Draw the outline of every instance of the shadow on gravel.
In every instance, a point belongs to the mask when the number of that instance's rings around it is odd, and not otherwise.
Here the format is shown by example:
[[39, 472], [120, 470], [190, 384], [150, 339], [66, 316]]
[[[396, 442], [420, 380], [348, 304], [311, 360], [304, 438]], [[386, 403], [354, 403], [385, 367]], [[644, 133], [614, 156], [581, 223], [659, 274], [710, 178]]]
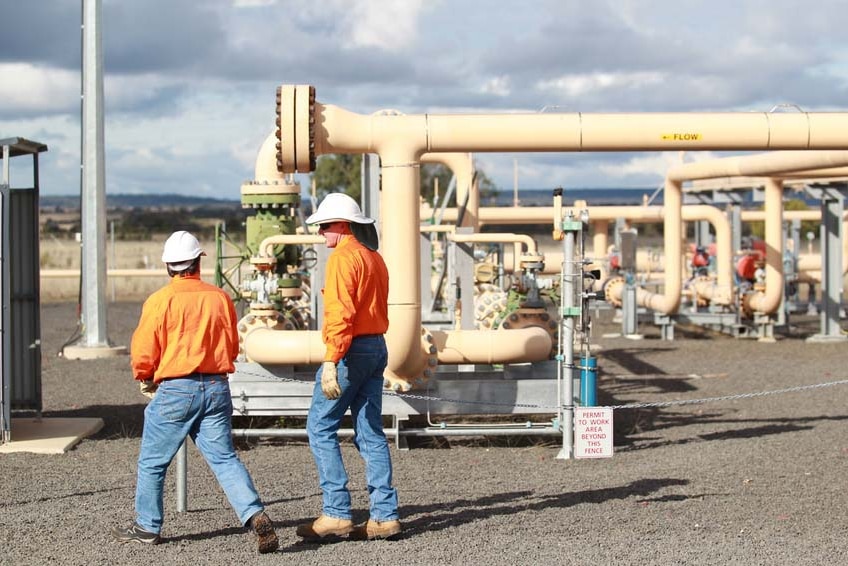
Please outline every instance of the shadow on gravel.
[[104, 422], [104, 427], [90, 439], [98, 440], [116, 438], [140, 438], [143, 430], [145, 404], [136, 404], [134, 405], [92, 405], [77, 409], [67, 410], [46, 411], [42, 414], [46, 418], [56, 418], [60, 417], [67, 418], [101, 418]]
[[[486, 496], [475, 499], [461, 499], [451, 502], [441, 502], [430, 505], [401, 505], [402, 516], [413, 518], [404, 522], [404, 538], [420, 532], [436, 531], [501, 515], [509, 515], [529, 511], [539, 511], [555, 508], [567, 508], [580, 504], [592, 503], [597, 504], [612, 500], [625, 499], [632, 497], [647, 497], [667, 487], [688, 485], [690, 480], [673, 478], [660, 478], [656, 479], [642, 479], [617, 487], [549, 495], [537, 495], [532, 491], [519, 491]], [[701, 498], [699, 494], [691, 498]]]
[[715, 418], [716, 414], [704, 415], [678, 414], [677, 420], [672, 415], [662, 414], [667, 423], [652, 429], [657, 430], [674, 426], [684, 426], [698, 424], [744, 424], [757, 425], [721, 431], [674, 440], [658, 440], [654, 437], [650, 438], [628, 439], [616, 439], [616, 452], [644, 450], [661, 447], [684, 445], [695, 442], [740, 439], [760, 438], [773, 435], [782, 434], [814, 429], [817, 422], [844, 421], [848, 420], [848, 416], [833, 416], [763, 419], [729, 419]]
[[[638, 375], [642, 374], [661, 375], [665, 372], [659, 367], [648, 363], [642, 360], [639, 356], [648, 353], [660, 350], [673, 350], [673, 347], [661, 347], [649, 348], [612, 348], [603, 350], [603, 357], [606, 362], [610, 361], [620, 366], [626, 371], [632, 374]], [[599, 378], [603, 378], [605, 373], [602, 367], [598, 369]]]
[[122, 486], [120, 487], [109, 488], [103, 489], [77, 492], [60, 495], [21, 501], [0, 502], [0, 509], [7, 507], [13, 507], [40, 503], [60, 501], [60, 500], [91, 496], [98, 494], [119, 491], [124, 492], [132, 486]]

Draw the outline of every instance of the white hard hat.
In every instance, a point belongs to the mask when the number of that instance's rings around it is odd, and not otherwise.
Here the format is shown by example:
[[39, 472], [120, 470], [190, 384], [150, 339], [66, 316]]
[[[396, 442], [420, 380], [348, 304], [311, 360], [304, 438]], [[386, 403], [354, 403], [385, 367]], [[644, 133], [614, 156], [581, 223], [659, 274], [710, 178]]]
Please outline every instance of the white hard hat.
[[317, 224], [340, 221], [351, 222], [361, 224], [372, 224], [376, 221], [364, 215], [356, 201], [349, 196], [343, 193], [331, 193], [326, 196], [320, 204], [316, 212], [308, 217], [306, 221], [307, 224]]
[[197, 257], [207, 255], [202, 249], [196, 237], [187, 231], [176, 231], [169, 236], [164, 245], [162, 257], [162, 261], [170, 266], [175, 271], [180, 271], [188, 268]]

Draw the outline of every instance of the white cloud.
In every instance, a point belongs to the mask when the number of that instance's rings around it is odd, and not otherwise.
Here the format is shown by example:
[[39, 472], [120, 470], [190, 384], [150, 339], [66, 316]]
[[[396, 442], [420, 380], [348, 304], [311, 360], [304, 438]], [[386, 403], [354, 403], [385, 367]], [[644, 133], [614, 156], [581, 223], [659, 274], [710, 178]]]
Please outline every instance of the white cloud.
[[75, 107], [79, 108], [80, 76], [78, 72], [38, 66], [25, 63], [0, 63], [0, 98], [3, 106], [13, 108], [22, 113], [67, 111]]
[[483, 94], [491, 94], [502, 97], [508, 97], [511, 93], [511, 80], [509, 76], [500, 76], [487, 80], [480, 89]]
[[261, 7], [273, 5], [277, 4], [277, 0], [234, 0], [232, 5], [236, 8], [248, 8]]
[[719, 157], [713, 152], [705, 151], [692, 153], [678, 152], [662, 152], [637, 155], [618, 163], [607, 163], [599, 166], [599, 170], [607, 176], [620, 179], [637, 176], [655, 176], [659, 179], [663, 179], [669, 169], [684, 162], [709, 160]]
[[353, 2], [338, 0], [334, 3], [339, 10], [347, 36], [347, 44], [352, 47], [374, 47], [390, 50], [408, 45], [416, 41], [418, 20], [424, 0], [360, 0]]
[[661, 84], [664, 80], [664, 74], [660, 72], [633, 72], [627, 73], [594, 72], [592, 73], [567, 75], [553, 79], [536, 82], [539, 90], [560, 93], [573, 97], [584, 97], [592, 94], [614, 90], [624, 90], [636, 87], [641, 88], [647, 86]]

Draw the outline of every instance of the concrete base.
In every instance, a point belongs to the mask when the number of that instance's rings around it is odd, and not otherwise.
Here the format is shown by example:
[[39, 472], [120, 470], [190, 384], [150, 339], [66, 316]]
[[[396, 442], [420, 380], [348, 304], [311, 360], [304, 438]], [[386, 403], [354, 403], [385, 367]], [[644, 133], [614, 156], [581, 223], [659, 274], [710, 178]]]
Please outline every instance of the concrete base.
[[11, 441], [0, 445], [0, 454], [8, 453], [25, 452], [43, 454], [63, 454], [78, 443], [81, 439], [96, 433], [105, 425], [101, 418], [32, 418], [12, 418], [10, 427]]
[[63, 358], [75, 360], [83, 360], [98, 359], [122, 356], [127, 355], [128, 351], [125, 346], [93, 346], [71, 345], [63, 348]]
[[816, 334], [806, 339], [806, 342], [815, 343], [840, 343], [848, 341], [848, 336], [843, 334], [844, 335], [838, 335]]

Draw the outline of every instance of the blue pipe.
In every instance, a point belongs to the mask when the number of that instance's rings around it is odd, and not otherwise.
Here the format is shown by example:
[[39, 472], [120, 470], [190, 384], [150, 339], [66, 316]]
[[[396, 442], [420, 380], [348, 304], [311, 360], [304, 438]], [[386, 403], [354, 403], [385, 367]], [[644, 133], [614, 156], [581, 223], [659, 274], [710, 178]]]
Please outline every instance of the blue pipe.
[[581, 358], [580, 389], [580, 400], [581, 406], [597, 406], [597, 358], [593, 356], [585, 356]]

